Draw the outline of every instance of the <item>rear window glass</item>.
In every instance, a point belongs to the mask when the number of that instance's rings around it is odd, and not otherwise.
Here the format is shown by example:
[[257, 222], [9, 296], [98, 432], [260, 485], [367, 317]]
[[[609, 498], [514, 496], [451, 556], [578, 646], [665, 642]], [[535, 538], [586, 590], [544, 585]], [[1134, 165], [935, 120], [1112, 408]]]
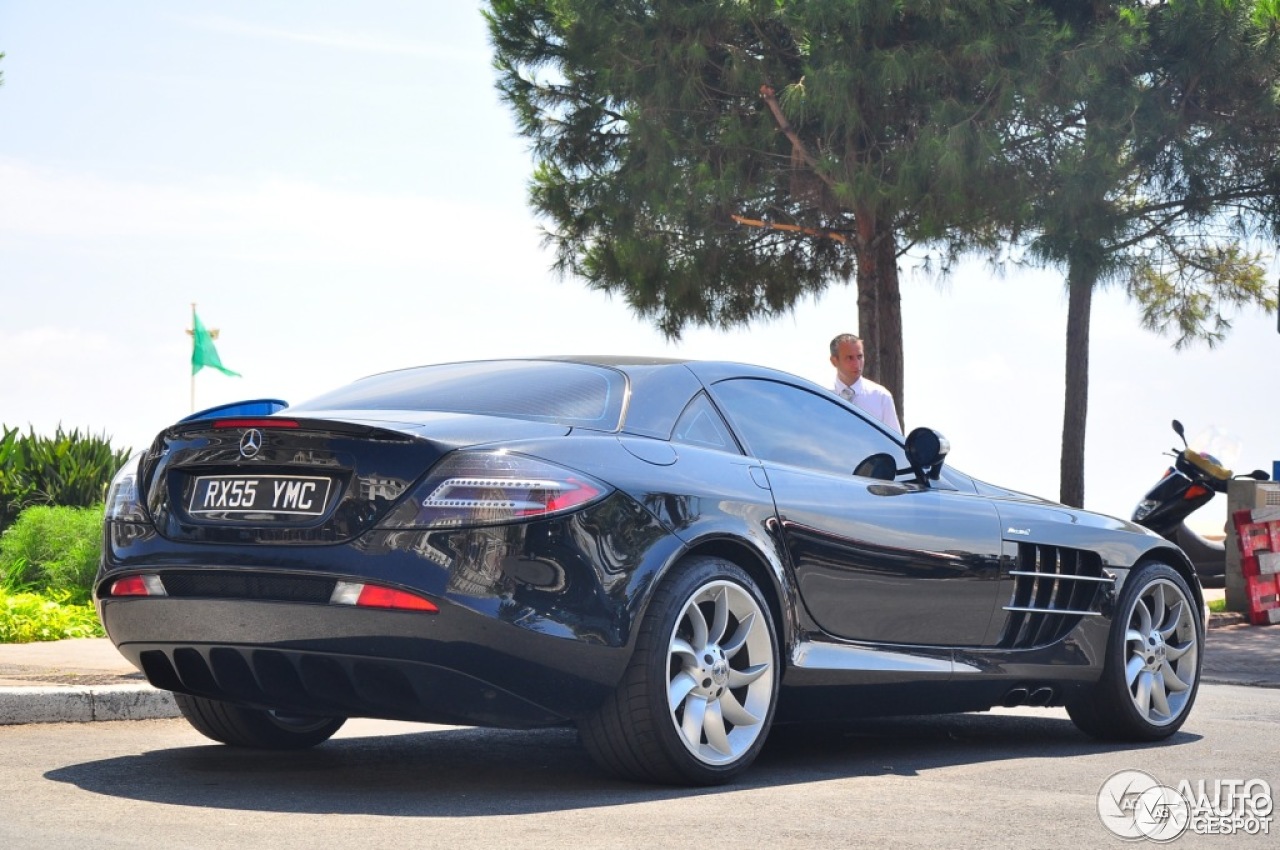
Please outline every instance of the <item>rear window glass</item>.
[[619, 427], [626, 387], [625, 375], [615, 370], [586, 364], [546, 361], [485, 361], [421, 367], [374, 375], [290, 408], [290, 412], [329, 410], [402, 410], [454, 412], [500, 416], [611, 431]]

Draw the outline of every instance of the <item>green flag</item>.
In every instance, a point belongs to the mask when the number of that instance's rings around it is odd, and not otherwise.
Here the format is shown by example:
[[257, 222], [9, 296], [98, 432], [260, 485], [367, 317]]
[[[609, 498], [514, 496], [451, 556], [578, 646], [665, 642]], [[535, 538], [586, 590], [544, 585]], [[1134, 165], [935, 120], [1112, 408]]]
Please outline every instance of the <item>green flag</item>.
[[221, 362], [213, 341], [213, 335], [206, 329], [193, 309], [193, 332], [192, 372], [193, 376], [202, 368], [207, 366], [218, 370], [229, 376], [241, 376], [240, 374], [224, 367]]

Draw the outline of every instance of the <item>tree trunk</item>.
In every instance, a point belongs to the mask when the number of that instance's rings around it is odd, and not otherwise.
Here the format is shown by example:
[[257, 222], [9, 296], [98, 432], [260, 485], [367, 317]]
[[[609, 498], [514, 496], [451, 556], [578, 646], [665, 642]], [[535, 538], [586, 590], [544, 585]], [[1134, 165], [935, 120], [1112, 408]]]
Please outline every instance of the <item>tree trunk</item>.
[[879, 298], [881, 286], [879, 266], [879, 253], [876, 249], [877, 223], [874, 212], [868, 209], [859, 209], [855, 215], [857, 233], [854, 245], [856, 268], [858, 319], [858, 336], [862, 339], [865, 356], [864, 374], [874, 381], [880, 367], [880, 317]]
[[1069, 301], [1067, 323], [1065, 390], [1061, 458], [1060, 463], [1060, 501], [1068, 506], [1084, 507], [1084, 460], [1088, 399], [1089, 362], [1089, 337], [1092, 294], [1097, 275], [1094, 263], [1073, 257], [1069, 264], [1068, 275]]
[[876, 361], [878, 368], [873, 379], [883, 384], [893, 396], [899, 419], [905, 421], [903, 394], [905, 384], [904, 375], [903, 328], [895, 233], [891, 226], [883, 225], [877, 239], [880, 290], [877, 304], [880, 345]]
[[904, 362], [902, 342], [901, 298], [896, 257], [896, 237], [891, 222], [880, 219], [871, 210], [861, 209], [856, 212], [857, 236], [854, 242], [857, 272], [859, 325], [858, 334], [863, 341], [866, 358], [864, 373], [868, 378], [884, 385], [894, 397], [900, 420], [904, 419], [903, 406]]

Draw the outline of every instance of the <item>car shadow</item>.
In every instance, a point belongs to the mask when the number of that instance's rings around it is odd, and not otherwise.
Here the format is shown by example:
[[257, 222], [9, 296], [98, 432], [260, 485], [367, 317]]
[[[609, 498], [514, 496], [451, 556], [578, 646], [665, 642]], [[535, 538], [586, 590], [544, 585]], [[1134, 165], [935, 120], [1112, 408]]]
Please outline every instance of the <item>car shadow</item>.
[[1101, 744], [1080, 734], [1068, 720], [1050, 716], [949, 715], [860, 721], [855, 724], [776, 726], [755, 765], [733, 785], [708, 788], [657, 786], [619, 780], [602, 773], [583, 751], [572, 728], [523, 731], [454, 728], [385, 736], [336, 738], [310, 751], [265, 752], [210, 745], [164, 749], [70, 765], [47, 772], [44, 777], [97, 794], [140, 801], [226, 810], [437, 817], [470, 817], [586, 809], [854, 777], [921, 775], [943, 767], [1030, 758], [1062, 758], [1129, 749], [1186, 745], [1201, 738], [1182, 731], [1166, 741], [1149, 745]]

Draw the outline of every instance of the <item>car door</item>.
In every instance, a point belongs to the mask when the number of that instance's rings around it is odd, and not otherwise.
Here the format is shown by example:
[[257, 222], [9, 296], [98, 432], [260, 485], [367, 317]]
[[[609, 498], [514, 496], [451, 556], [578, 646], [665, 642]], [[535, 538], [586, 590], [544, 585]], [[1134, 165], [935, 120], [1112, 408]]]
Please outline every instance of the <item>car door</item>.
[[993, 505], [975, 494], [960, 492], [940, 480], [926, 489], [909, 473], [892, 475], [893, 480], [853, 474], [864, 460], [881, 452], [892, 457], [897, 470], [907, 469], [903, 444], [833, 394], [768, 379], [736, 378], [715, 383], [712, 394], [749, 452], [761, 462], [772, 488], [783, 535], [806, 609], [821, 629], [839, 637], [862, 641], [910, 645], [973, 646], [984, 643], [996, 608], [1001, 548], [999, 517]]

